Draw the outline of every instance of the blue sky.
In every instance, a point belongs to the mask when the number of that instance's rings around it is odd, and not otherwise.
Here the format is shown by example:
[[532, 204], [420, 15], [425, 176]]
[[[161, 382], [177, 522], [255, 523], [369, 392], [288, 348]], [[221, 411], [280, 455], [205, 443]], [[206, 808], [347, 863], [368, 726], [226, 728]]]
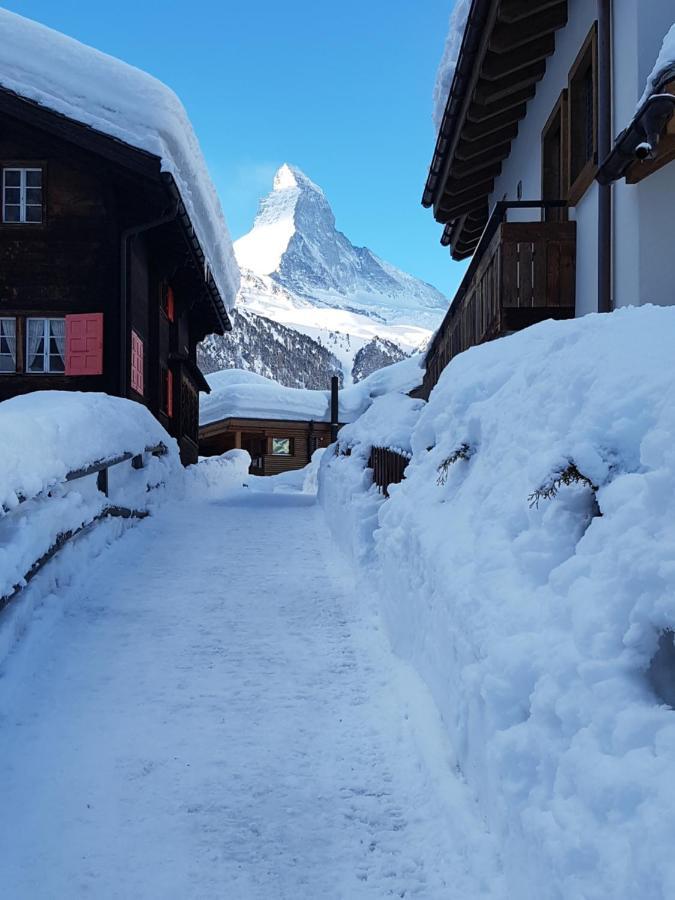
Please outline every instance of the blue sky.
[[441, 229], [419, 203], [434, 143], [431, 115], [433, 82], [454, 0], [342, 0], [331, 4], [308, 0], [116, 0], [115, 4], [82, 0], [5, 0], [4, 7], [42, 22], [151, 72], [176, 90], [186, 106], [198, 133], [235, 239], [250, 228], [259, 197], [269, 191], [274, 170], [285, 161], [296, 164], [323, 187], [335, 211], [338, 226], [356, 244], [366, 245], [385, 259], [428, 281], [450, 296], [464, 271], [439, 244]]

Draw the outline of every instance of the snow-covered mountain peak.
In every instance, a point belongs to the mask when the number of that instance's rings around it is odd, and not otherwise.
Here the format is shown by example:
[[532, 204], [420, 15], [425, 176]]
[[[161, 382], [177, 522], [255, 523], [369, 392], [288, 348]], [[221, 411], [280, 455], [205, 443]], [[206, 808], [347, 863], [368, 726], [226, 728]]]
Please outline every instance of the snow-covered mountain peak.
[[273, 184], [273, 190], [276, 192], [290, 189], [307, 190], [311, 190], [323, 195], [321, 188], [308, 178], [298, 167], [285, 163], [275, 173]]
[[324, 192], [297, 167], [285, 163], [276, 172], [271, 193], [262, 199], [251, 231], [235, 242], [235, 253], [240, 266], [259, 276], [267, 276], [289, 291], [315, 305], [355, 311], [389, 324], [407, 323], [432, 328], [437, 327], [448, 305], [447, 299], [432, 286], [381, 260], [367, 248], [354, 246], [344, 234], [337, 230], [334, 214]]

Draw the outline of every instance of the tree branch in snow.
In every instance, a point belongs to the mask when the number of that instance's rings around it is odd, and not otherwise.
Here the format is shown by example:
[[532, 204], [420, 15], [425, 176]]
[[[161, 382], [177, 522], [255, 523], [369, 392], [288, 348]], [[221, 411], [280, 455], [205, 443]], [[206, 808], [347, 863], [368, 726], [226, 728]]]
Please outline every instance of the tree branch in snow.
[[462, 443], [459, 447], [450, 454], [439, 466], [437, 470], [438, 472], [437, 485], [442, 486], [447, 482], [450, 466], [460, 460], [468, 461], [475, 452], [473, 448], [468, 443]]
[[589, 478], [580, 471], [574, 461], [570, 460], [565, 468], [559, 471], [547, 482], [531, 493], [528, 498], [530, 508], [534, 507], [538, 508], [540, 500], [544, 500], [553, 499], [558, 493], [562, 486], [568, 486], [572, 484], [582, 484], [590, 488], [595, 498], [598, 488]]

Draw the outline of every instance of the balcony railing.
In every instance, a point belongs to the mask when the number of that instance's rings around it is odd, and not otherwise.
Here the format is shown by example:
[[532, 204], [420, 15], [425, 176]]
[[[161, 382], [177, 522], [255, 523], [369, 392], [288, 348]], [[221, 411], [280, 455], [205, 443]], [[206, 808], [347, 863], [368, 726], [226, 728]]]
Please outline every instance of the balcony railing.
[[427, 352], [426, 373], [421, 394], [427, 398], [443, 370], [455, 355], [473, 346], [549, 318], [570, 318], [574, 316], [575, 294], [576, 223], [564, 221], [507, 222], [508, 211], [514, 209], [540, 209], [543, 215], [547, 210], [564, 207], [564, 203], [519, 201], [497, 203], [462, 282], [446, 316]]

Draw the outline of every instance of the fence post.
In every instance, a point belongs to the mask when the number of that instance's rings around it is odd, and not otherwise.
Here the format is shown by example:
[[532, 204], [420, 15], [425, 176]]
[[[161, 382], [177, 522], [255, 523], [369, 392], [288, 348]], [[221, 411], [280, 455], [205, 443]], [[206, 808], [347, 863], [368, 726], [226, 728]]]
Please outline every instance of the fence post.
[[108, 471], [107, 467], [99, 471], [97, 475], [97, 489], [101, 492], [107, 497], [109, 493]]

